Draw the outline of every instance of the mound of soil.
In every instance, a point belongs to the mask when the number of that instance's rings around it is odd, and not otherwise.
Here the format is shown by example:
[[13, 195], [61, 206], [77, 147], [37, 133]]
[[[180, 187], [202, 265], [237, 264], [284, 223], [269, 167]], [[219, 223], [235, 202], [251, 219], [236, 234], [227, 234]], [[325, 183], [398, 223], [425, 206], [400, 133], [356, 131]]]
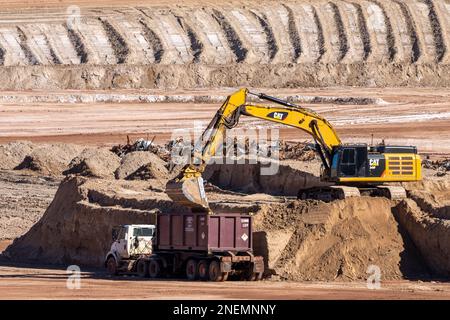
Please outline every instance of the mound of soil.
[[31, 142], [27, 141], [18, 141], [16, 142], [11, 142], [0, 146], [0, 169], [12, 170], [21, 164], [26, 156], [30, 154], [35, 147]]
[[427, 275], [426, 268], [409, 241], [399, 231], [399, 226], [391, 212], [391, 201], [381, 198], [360, 197], [326, 203], [311, 201], [294, 201], [281, 205], [266, 206], [257, 214], [255, 228], [260, 231], [255, 234], [255, 252], [266, 257], [268, 271], [289, 280], [360, 280], [367, 279], [369, 266], [374, 265], [380, 268], [382, 279], [394, 279], [422, 276]]
[[17, 167], [13, 168], [19, 170], [27, 169], [48, 175], [60, 175], [74, 157], [78, 155], [83, 148], [80, 146], [68, 144], [52, 144], [50, 145], [34, 146], [34, 147], [30, 154], [26, 155], [22, 162]]
[[62, 173], [65, 175], [74, 174], [84, 176], [107, 178], [114, 178], [114, 173], [120, 165], [120, 159], [117, 155], [105, 148], [100, 148], [98, 149], [86, 149], [79, 155], [72, 160], [69, 165], [67, 170]]
[[167, 164], [162, 160], [155, 154], [151, 152], [147, 151], [137, 151], [126, 154], [122, 159], [120, 165], [115, 172], [115, 177], [118, 179], [138, 180], [161, 179], [167, 179], [168, 172], [165, 166]]
[[437, 218], [446, 219], [450, 219], [450, 180], [425, 180], [416, 183], [404, 184], [410, 199], [414, 200], [421, 210]]
[[97, 179], [75, 176], [70, 176], [65, 179], [59, 187], [52, 202], [40, 220], [25, 234], [16, 240], [3, 253], [2, 255], [15, 261], [36, 261], [41, 263], [62, 264], [74, 264], [102, 267], [105, 256], [111, 246], [111, 234], [113, 226], [132, 223], [150, 224], [155, 223], [155, 208], [162, 211], [183, 210], [177, 207], [163, 194], [157, 195], [153, 192], [146, 190], [147, 183], [130, 181]]

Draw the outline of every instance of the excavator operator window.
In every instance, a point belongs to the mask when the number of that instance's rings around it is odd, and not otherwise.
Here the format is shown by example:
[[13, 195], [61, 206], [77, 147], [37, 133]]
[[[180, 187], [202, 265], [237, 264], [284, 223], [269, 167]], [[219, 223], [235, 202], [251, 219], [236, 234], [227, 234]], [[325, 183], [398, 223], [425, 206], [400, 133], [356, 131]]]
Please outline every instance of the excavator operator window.
[[355, 153], [355, 149], [351, 149], [347, 148], [348, 149], [344, 149], [343, 155], [342, 164], [351, 165], [351, 164], [355, 164], [355, 158], [356, 160]]
[[340, 164], [340, 168], [341, 176], [355, 176], [356, 174], [356, 152], [355, 148], [344, 148], [342, 154], [341, 162]]

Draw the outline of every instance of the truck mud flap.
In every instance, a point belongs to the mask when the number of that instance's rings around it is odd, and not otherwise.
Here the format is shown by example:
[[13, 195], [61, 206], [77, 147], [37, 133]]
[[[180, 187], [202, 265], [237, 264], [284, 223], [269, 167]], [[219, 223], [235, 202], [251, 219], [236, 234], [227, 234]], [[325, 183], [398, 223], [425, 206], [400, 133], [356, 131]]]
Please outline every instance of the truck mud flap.
[[256, 257], [254, 257], [253, 264], [253, 272], [256, 273], [263, 273], [264, 271], [264, 262], [262, 257], [258, 256]]
[[231, 272], [232, 270], [232, 263], [228, 261], [221, 261], [220, 266], [221, 273], [222, 272]]

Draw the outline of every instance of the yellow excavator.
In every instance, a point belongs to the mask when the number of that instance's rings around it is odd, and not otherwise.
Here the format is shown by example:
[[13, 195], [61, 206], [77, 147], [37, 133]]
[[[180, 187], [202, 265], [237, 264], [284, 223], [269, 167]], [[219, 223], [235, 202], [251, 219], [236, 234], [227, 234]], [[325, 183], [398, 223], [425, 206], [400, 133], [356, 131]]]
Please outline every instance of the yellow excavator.
[[[166, 186], [166, 192], [172, 200], [195, 211], [210, 210], [205, 192], [202, 175], [208, 162], [216, 153], [223, 140], [225, 131], [233, 128], [238, 124], [241, 115], [253, 117], [297, 128], [311, 135], [315, 142], [315, 148], [322, 162], [321, 180], [333, 184], [326, 187], [318, 187], [299, 191], [299, 197], [325, 200], [340, 199], [361, 194], [380, 195], [393, 199], [406, 197], [404, 187], [384, 184], [392, 182], [398, 182], [417, 181], [421, 179], [421, 159], [415, 146], [394, 146], [382, 144], [371, 146], [364, 143], [352, 144], [343, 144], [332, 125], [324, 118], [312, 110], [262, 93], [253, 93], [244, 88], [229, 96], [217, 112], [203, 133], [201, 138], [205, 143], [201, 150], [194, 150], [191, 163], [185, 165], [178, 176], [168, 182]], [[254, 95], [261, 99], [277, 104], [277, 106], [247, 103], [247, 95]]]

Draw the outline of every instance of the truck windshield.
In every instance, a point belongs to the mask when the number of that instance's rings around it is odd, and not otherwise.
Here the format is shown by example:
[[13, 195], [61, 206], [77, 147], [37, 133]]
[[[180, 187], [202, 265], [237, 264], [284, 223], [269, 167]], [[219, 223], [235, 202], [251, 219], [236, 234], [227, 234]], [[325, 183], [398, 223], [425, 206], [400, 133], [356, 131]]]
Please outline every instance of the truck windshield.
[[154, 229], [152, 228], [134, 228], [133, 235], [133, 236], [138, 237], [152, 237]]

